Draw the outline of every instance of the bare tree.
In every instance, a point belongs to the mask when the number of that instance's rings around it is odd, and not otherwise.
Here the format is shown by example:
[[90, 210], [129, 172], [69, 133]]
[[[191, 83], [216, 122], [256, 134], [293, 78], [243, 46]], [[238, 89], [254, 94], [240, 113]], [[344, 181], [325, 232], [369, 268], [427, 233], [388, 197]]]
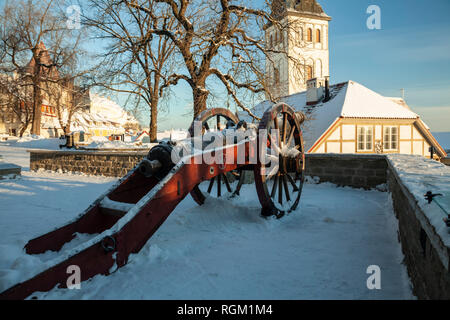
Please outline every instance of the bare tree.
[[[305, 80], [308, 67], [298, 53], [299, 48], [308, 48], [306, 41], [293, 39], [292, 35], [298, 31], [300, 21], [295, 19], [285, 19], [287, 10], [303, 6], [303, 2], [267, 0], [263, 2], [236, 0], [154, 0], [160, 4], [170, 8], [172, 15], [178, 20], [177, 29], [159, 28], [151, 30], [151, 34], [163, 35], [171, 39], [176, 46], [185, 66], [184, 70], [178, 71], [170, 75], [166, 85], [175, 85], [182, 79], [192, 87], [194, 111], [194, 117], [205, 109], [213, 90], [222, 85], [235, 104], [255, 119], [259, 120], [246, 105], [248, 101], [264, 94], [270, 101], [276, 101], [280, 94], [281, 81], [289, 81], [277, 74], [276, 60], [286, 59], [295, 70], [292, 74], [301, 81]], [[263, 30], [273, 25], [277, 31], [278, 40], [273, 45]], [[156, 15], [153, 10], [130, 0], [126, 2], [151, 15]], [[291, 50], [295, 47], [297, 51]]]
[[128, 99], [136, 104], [133, 109], [137, 110], [138, 105], [146, 105], [150, 111], [150, 137], [152, 141], [157, 141], [157, 130], [158, 110], [160, 99], [167, 90], [167, 86], [163, 87], [168, 74], [173, 71], [175, 65], [174, 55], [175, 45], [165, 35], [152, 34], [151, 29], [174, 29], [176, 20], [170, 15], [168, 10], [160, 10], [154, 7], [156, 1], [150, 0], [140, 0], [139, 4], [150, 8], [154, 15], [149, 15], [134, 7], [139, 2], [134, 0], [133, 5], [125, 1], [107, 0], [90, 0], [91, 9], [90, 16], [84, 16], [84, 23], [96, 29], [96, 39], [100, 39], [108, 44], [107, 49], [103, 54], [102, 67], [98, 84], [108, 89], [132, 95], [135, 99]]
[[0, 111], [4, 121], [13, 124], [18, 122], [18, 134], [21, 138], [31, 124], [33, 112], [32, 105], [32, 101], [30, 95], [27, 95], [25, 91], [25, 87], [22, 82], [23, 80], [16, 75], [14, 78], [7, 75], [0, 75]]
[[[193, 2], [186, 0], [154, 0], [170, 8], [178, 23], [177, 27], [182, 29], [172, 30], [166, 27], [149, 30], [150, 34], [164, 36], [168, 38], [174, 43], [183, 59], [186, 71], [185, 73], [177, 72], [170, 75], [165, 85], [177, 84], [181, 80], [185, 80], [192, 88], [194, 107], [194, 117], [207, 108], [207, 101], [210, 91], [207, 87], [208, 78], [214, 75], [217, 82], [222, 84], [237, 106], [246, 111], [253, 117], [257, 118], [244, 104], [240, 98], [239, 91], [243, 90], [258, 94], [266, 92], [265, 61], [267, 54], [264, 37], [261, 31], [268, 22], [278, 23], [266, 11], [260, 8], [250, 8], [235, 3], [244, 1], [231, 1], [227, 0], [213, 1], [206, 0]], [[139, 4], [134, 1], [125, 1], [151, 16], [157, 15], [153, 9]]]
[[47, 81], [42, 84], [42, 88], [43, 94], [55, 110], [59, 125], [62, 129], [65, 135], [71, 134], [71, 125], [74, 114], [81, 110], [89, 109], [90, 101], [90, 97], [89, 95], [90, 89], [94, 86], [90, 78], [80, 74], [75, 73], [75, 75], [69, 74], [62, 76], [62, 75], [54, 82]]
[[[82, 34], [77, 30], [67, 29], [66, 20], [61, 14], [59, 5], [63, 4], [63, 1], [51, 0], [21, 0], [19, 1], [7, 1], [0, 16], [2, 26], [0, 54], [3, 58], [0, 62], [0, 72], [13, 78], [18, 76], [20, 80], [19, 86], [23, 87], [27, 95], [31, 95], [32, 109], [32, 124], [31, 133], [39, 135], [41, 127], [41, 109], [43, 97], [44, 84], [49, 82], [57, 84], [59, 80], [59, 70], [65, 66], [72, 63], [78, 51]], [[45, 48], [44, 41], [49, 49]]]

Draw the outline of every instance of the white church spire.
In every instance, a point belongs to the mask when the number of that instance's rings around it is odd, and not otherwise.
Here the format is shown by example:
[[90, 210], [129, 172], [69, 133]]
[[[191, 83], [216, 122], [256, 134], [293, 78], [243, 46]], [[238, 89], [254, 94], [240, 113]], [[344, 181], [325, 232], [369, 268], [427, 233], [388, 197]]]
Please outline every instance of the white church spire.
[[273, 97], [278, 98], [306, 90], [307, 80], [314, 78], [324, 78], [329, 76], [328, 24], [331, 19], [323, 10], [316, 0], [272, 0], [272, 15], [281, 23], [277, 25], [269, 25], [265, 27], [266, 47], [273, 50], [266, 61], [266, 73], [268, 86], [271, 90]]

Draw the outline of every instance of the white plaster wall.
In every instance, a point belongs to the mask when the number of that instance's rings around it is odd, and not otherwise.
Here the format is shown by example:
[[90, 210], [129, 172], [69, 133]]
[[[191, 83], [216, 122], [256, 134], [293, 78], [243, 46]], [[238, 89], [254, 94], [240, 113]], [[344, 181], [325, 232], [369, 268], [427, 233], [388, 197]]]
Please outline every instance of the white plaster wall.
[[411, 126], [409, 125], [404, 125], [400, 126], [400, 139], [411, 139]]
[[342, 125], [342, 136], [343, 140], [354, 140], [356, 139], [355, 134], [355, 125]]
[[338, 142], [327, 142], [327, 153], [340, 153], [340, 143]]
[[404, 141], [400, 141], [400, 153], [403, 154], [411, 154], [411, 142]]
[[338, 126], [331, 134], [328, 138], [327, 140], [340, 140], [340, 129]]
[[423, 142], [421, 141], [414, 141], [413, 144], [413, 154], [418, 155], [422, 155], [423, 153]]
[[342, 147], [342, 153], [356, 153], [355, 147], [355, 143], [353, 142], [343, 142]]

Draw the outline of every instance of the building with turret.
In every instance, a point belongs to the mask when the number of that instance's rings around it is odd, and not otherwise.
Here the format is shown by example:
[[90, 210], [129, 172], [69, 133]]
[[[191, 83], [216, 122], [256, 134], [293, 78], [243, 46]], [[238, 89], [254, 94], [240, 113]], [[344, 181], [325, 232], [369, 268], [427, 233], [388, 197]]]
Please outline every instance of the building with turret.
[[[393, 97], [385, 97], [354, 81], [348, 81], [336, 84], [330, 84], [329, 32], [329, 23], [331, 19], [316, 0], [272, 0], [272, 16], [275, 20], [264, 27], [266, 46], [269, 51], [266, 61], [266, 77], [272, 100], [264, 101], [253, 108], [253, 113], [259, 117], [276, 101], [282, 101], [306, 115], [306, 120], [302, 127], [306, 153], [328, 153], [385, 154], [394, 153], [419, 155], [442, 160], [447, 156], [446, 152], [433, 136], [429, 128], [417, 113], [413, 112], [404, 99]], [[240, 112], [240, 118], [249, 121], [253, 121], [246, 115]]]
[[269, 85], [272, 89], [272, 95], [276, 98], [293, 94], [306, 90], [308, 80], [315, 78], [325, 80], [329, 75], [330, 69], [328, 37], [329, 23], [331, 17], [327, 15], [319, 4], [314, 0], [293, 1], [275, 0], [272, 3], [272, 15], [277, 21], [269, 24], [265, 28], [266, 47], [271, 51], [266, 63], [266, 74]]
[[72, 79], [66, 80], [62, 78], [58, 69], [55, 65], [45, 45], [41, 42], [37, 49], [41, 65], [39, 72], [41, 78], [40, 103], [41, 107], [33, 111], [33, 93], [32, 78], [37, 64], [33, 57], [25, 67], [23, 74], [12, 76], [0, 73], [0, 134], [12, 136], [19, 136], [30, 133], [32, 120], [39, 126], [40, 136], [52, 138], [64, 135], [66, 131], [82, 131], [98, 137], [124, 134], [128, 130], [139, 131], [140, 123], [120, 106], [109, 99], [90, 92], [89, 90], [84, 91], [75, 86]]

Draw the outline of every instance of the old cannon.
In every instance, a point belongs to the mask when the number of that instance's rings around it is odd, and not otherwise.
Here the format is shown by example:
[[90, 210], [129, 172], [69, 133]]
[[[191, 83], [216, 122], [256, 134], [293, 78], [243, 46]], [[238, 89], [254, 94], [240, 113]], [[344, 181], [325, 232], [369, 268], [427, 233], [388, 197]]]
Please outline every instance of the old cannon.
[[190, 137], [182, 141], [162, 143], [151, 149], [147, 157], [108, 191], [100, 197], [76, 220], [56, 230], [28, 242], [25, 248], [27, 254], [40, 254], [49, 250], [58, 252], [66, 244], [72, 241], [77, 233], [93, 235], [90, 239], [49, 262], [50, 267], [1, 293], [0, 299], [23, 299], [37, 291], [46, 292], [57, 286], [67, 287], [68, 268], [76, 264], [82, 271], [80, 280], [84, 281], [98, 274], [108, 275], [126, 264], [131, 253], [137, 253], [164, 222], [177, 205], [189, 194], [201, 205], [209, 198], [228, 196], [239, 196], [243, 183], [253, 174], [259, 200], [262, 207], [261, 214], [266, 217], [272, 215], [279, 218], [295, 210], [299, 204], [304, 180], [305, 158], [301, 126], [305, 116], [281, 102], [268, 109], [258, 125], [248, 124], [226, 109], [218, 108], [206, 110], [197, 117], [189, 129]]

